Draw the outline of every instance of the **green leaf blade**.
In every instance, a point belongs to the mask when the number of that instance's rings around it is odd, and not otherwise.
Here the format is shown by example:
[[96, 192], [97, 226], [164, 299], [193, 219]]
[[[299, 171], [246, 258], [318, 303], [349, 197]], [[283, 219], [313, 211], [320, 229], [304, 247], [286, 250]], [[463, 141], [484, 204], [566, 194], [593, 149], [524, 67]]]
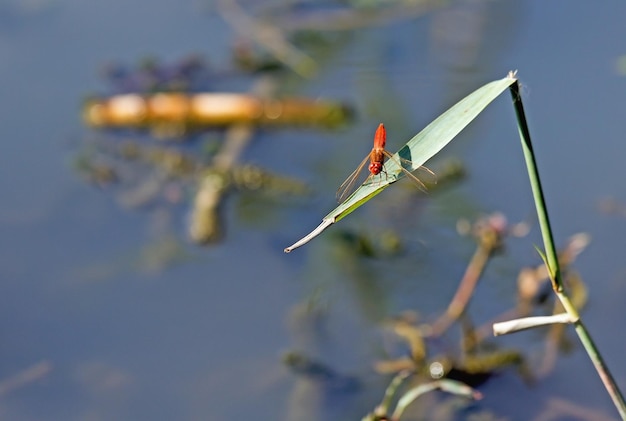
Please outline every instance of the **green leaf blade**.
[[482, 112], [482, 110], [512, 84], [517, 80], [513, 77], [507, 76], [506, 78], [492, 82], [480, 88], [460, 101], [441, 115], [420, 132], [408, 141], [406, 145], [393, 155], [394, 159], [389, 159], [385, 161], [384, 170], [389, 176], [384, 180], [368, 181], [357, 189], [354, 193], [336, 208], [323, 218], [331, 219], [335, 222], [343, 218], [379, 193], [385, 188], [405, 176], [400, 167], [400, 158], [411, 162], [410, 167], [404, 167], [410, 171], [416, 170], [441, 150]]
[[391, 184], [405, 176], [399, 162], [411, 161], [411, 165], [404, 168], [409, 171], [413, 171], [420, 167], [442, 149], [468, 125], [494, 100], [505, 90], [517, 81], [515, 72], [510, 72], [506, 77], [487, 84], [472, 93], [460, 101], [441, 115], [415, 136], [390, 159], [386, 160], [384, 167], [384, 171], [387, 175], [384, 180], [373, 180], [372, 176], [341, 204], [323, 218], [322, 224], [309, 234], [291, 246], [284, 249], [287, 253], [301, 246], [319, 234], [329, 226], [345, 217], [378, 194]]

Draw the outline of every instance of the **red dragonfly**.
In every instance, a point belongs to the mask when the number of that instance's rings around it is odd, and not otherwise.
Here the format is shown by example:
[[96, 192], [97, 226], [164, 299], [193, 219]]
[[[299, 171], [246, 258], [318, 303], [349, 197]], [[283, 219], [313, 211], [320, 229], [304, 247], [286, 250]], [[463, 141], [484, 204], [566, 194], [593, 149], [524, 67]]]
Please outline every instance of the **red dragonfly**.
[[[422, 191], [427, 191], [424, 183], [398, 162], [396, 158], [385, 149], [386, 141], [386, 131], [384, 126], [381, 122], [376, 131], [374, 137], [374, 144], [372, 150], [365, 158], [357, 168], [341, 185], [338, 190], [336, 195], [338, 202], [342, 203], [348, 195], [353, 192], [355, 183], [366, 164], [369, 158], [370, 163], [368, 167], [369, 173], [364, 183], [373, 177], [378, 176], [381, 172], [387, 175], [383, 168], [385, 158], [395, 161], [407, 177], [413, 181]], [[434, 177], [434, 172], [423, 166], [419, 168], [425, 171], [429, 174]], [[412, 165], [411, 161], [402, 158], [398, 158], [405, 164]]]

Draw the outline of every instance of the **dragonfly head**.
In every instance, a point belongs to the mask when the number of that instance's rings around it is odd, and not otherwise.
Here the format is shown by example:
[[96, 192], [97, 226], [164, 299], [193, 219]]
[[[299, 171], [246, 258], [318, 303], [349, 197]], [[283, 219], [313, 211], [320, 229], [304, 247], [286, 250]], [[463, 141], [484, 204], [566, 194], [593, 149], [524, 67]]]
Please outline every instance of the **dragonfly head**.
[[371, 174], [375, 175], [379, 174], [382, 170], [382, 163], [378, 162], [371, 162], [368, 168]]

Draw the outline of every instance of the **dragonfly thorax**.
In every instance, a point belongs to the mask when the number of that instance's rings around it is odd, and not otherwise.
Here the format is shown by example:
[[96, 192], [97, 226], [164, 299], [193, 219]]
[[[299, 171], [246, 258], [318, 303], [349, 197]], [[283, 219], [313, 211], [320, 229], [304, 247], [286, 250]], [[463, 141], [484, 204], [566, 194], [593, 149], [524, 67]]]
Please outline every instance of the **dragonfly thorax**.
[[385, 152], [384, 148], [375, 146], [370, 153], [370, 163], [368, 168], [371, 174], [375, 175], [379, 174], [382, 170], [385, 157]]

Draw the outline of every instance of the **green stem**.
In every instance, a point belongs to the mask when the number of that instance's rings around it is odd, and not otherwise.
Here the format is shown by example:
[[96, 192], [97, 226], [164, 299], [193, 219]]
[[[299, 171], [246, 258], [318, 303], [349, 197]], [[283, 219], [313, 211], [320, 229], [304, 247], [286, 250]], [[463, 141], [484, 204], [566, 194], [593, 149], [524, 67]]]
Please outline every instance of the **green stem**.
[[622, 419], [626, 421], [626, 403], [609, 370], [602, 358], [589, 333], [582, 322], [577, 310], [564, 289], [558, 260], [548, 216], [547, 210], [534, 155], [529, 131], [519, 90], [519, 83], [515, 82], [510, 87], [511, 92], [518, 122], [518, 127], [530, 180], [546, 253], [547, 263], [554, 291], [562, 304], [566, 312], [577, 320], [574, 324], [575, 330], [608, 392]]

